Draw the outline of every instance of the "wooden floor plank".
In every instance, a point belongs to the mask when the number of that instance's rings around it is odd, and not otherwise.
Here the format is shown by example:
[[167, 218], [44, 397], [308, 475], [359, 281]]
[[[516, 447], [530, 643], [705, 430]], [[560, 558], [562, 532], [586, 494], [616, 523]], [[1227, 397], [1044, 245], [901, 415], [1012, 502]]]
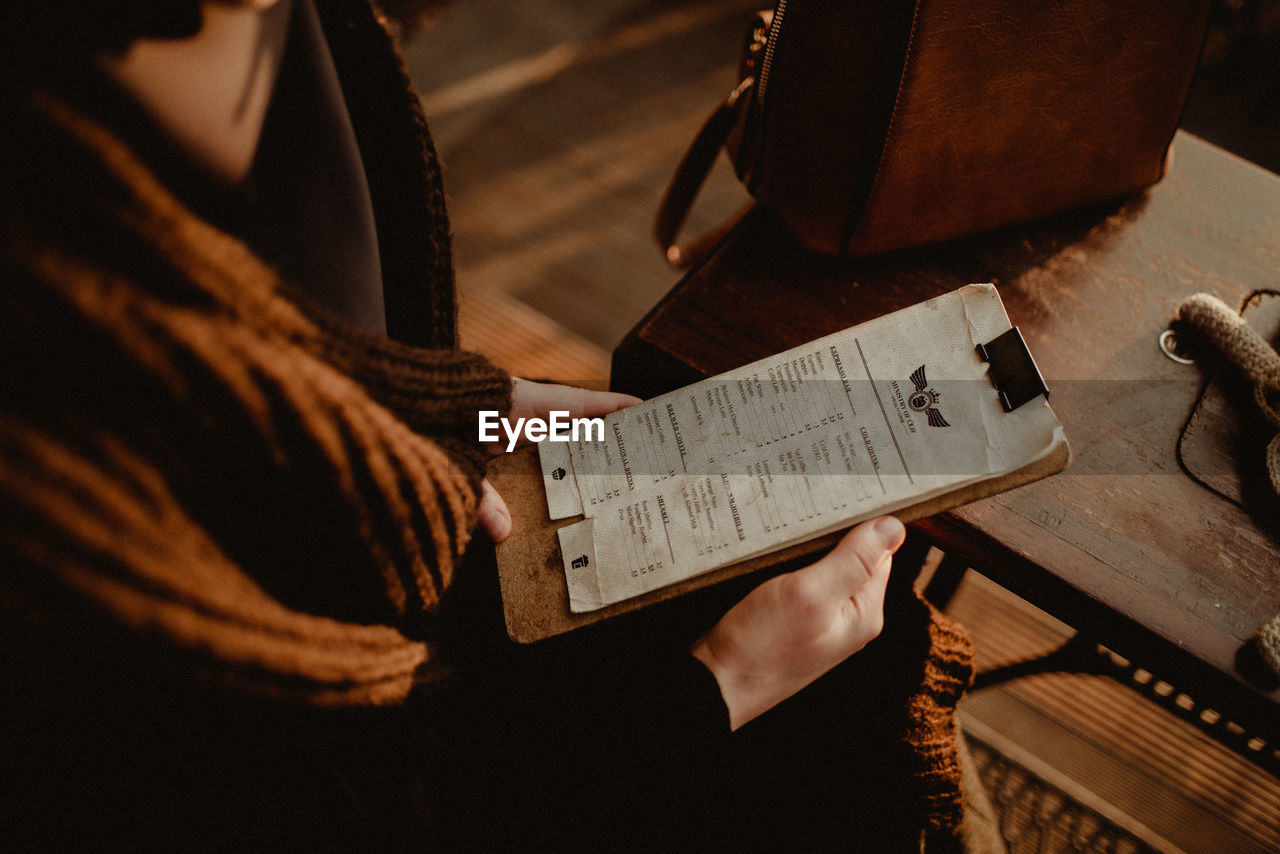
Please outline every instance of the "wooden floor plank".
[[[443, 115], [431, 116], [443, 160], [455, 235], [460, 288], [498, 289], [544, 312], [584, 338], [609, 350], [679, 278], [648, 238], [656, 205], [676, 163], [706, 115], [733, 85], [739, 43], [755, 2], [704, 0], [698, 3], [611, 4], [611, 14], [566, 24], [573, 59], [548, 80], [534, 73], [523, 85], [495, 98], [461, 107], [452, 106], [466, 79], [423, 77], [425, 105], [449, 108]], [[690, 221], [690, 229], [706, 228], [735, 212], [747, 198], [725, 164], [719, 165]], [[409, 50], [412, 68], [428, 68], [432, 59], [450, 64], [444, 50], [456, 40]], [[554, 45], [525, 44], [528, 55], [558, 57]], [[499, 64], [519, 69], [526, 59], [505, 48]], [[424, 43], [455, 19], [444, 19], [421, 37]]]
[[525, 304], [497, 291], [471, 291], [461, 297], [459, 317], [461, 343], [464, 348], [481, 353], [513, 375], [531, 379], [550, 380], [590, 388], [608, 388], [609, 356], [608, 352], [581, 338]]
[[[1280, 781], [1221, 745], [1190, 724], [1175, 717], [1108, 677], [1048, 672], [975, 692], [962, 703], [963, 714], [998, 732], [1188, 851], [1280, 851]], [[974, 572], [968, 572], [948, 610], [966, 624], [975, 639], [980, 670], [995, 667], [1050, 650], [1072, 635], [1068, 628]]]

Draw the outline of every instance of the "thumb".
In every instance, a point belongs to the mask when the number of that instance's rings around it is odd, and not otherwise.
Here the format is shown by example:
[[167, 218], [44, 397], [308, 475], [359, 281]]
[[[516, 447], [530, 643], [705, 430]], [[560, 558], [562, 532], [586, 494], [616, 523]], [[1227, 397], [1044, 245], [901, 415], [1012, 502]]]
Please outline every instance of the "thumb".
[[479, 525], [495, 543], [502, 542], [510, 535], [512, 528], [511, 514], [504, 500], [488, 480], [484, 479], [482, 483], [482, 494], [478, 512]]
[[876, 578], [880, 570], [905, 539], [905, 526], [893, 516], [883, 516], [860, 524], [852, 529], [819, 564], [822, 568], [823, 583], [829, 595], [843, 598], [852, 597], [871, 579]]

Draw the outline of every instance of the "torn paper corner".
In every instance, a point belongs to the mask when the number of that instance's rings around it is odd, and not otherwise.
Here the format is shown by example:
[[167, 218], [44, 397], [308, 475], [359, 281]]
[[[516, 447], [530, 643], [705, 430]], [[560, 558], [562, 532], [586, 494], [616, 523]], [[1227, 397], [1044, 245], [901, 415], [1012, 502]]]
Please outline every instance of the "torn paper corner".
[[[957, 292], [969, 339], [969, 346], [974, 353], [974, 358], [980, 360], [976, 353], [976, 347], [1010, 328], [1011, 324], [994, 283], [974, 283], [961, 288]], [[993, 432], [992, 415], [987, 404], [979, 407], [987, 467], [989, 471], [999, 471], [1005, 468], [1004, 455], [992, 440]], [[994, 399], [999, 398], [993, 385], [984, 388], [981, 394]], [[989, 377], [989, 366], [984, 361], [980, 366], [983, 374]]]
[[963, 316], [966, 322], [971, 344], [985, 343], [1013, 326], [993, 283], [969, 284], [956, 291], [959, 297]]

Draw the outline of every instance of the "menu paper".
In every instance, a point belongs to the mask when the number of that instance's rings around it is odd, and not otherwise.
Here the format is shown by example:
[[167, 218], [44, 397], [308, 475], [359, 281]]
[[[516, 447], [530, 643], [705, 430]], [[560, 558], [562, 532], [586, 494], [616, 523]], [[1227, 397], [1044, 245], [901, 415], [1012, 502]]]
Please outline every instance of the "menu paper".
[[630, 407], [605, 418], [605, 441], [543, 442], [539, 447], [551, 518], [586, 517], [558, 530], [572, 612], [591, 611], [738, 561], [832, 532], [984, 479], [1012, 472], [1043, 457], [1065, 442], [1060, 424], [1043, 396], [1006, 413], [975, 349], [1011, 327], [994, 285], [972, 285]]

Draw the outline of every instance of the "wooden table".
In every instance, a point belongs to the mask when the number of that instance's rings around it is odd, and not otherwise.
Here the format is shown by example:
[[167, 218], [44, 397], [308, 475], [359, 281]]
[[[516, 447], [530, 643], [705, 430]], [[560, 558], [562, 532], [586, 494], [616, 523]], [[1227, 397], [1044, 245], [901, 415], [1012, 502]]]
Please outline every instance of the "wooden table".
[[1253, 288], [1280, 288], [1280, 178], [1183, 132], [1177, 135], [1170, 174], [1148, 194], [950, 243], [866, 259], [840, 260], [813, 256], [790, 246], [762, 214], [749, 215], [707, 261], [687, 275], [631, 332], [613, 354], [613, 388], [649, 397], [972, 282], [995, 282], [1014, 323], [1020, 326], [1048, 383], [1075, 456], [1068, 472], [918, 523], [920, 530], [943, 550], [1167, 681], [1276, 746], [1280, 741], [1280, 687], [1251, 662], [1248, 640], [1259, 625], [1280, 609], [1280, 519], [1261, 520], [1195, 482], [1178, 464], [1176, 445], [1205, 381], [1202, 369], [1169, 360], [1156, 343], [1183, 298], [1199, 291], [1214, 293], [1234, 306]]

